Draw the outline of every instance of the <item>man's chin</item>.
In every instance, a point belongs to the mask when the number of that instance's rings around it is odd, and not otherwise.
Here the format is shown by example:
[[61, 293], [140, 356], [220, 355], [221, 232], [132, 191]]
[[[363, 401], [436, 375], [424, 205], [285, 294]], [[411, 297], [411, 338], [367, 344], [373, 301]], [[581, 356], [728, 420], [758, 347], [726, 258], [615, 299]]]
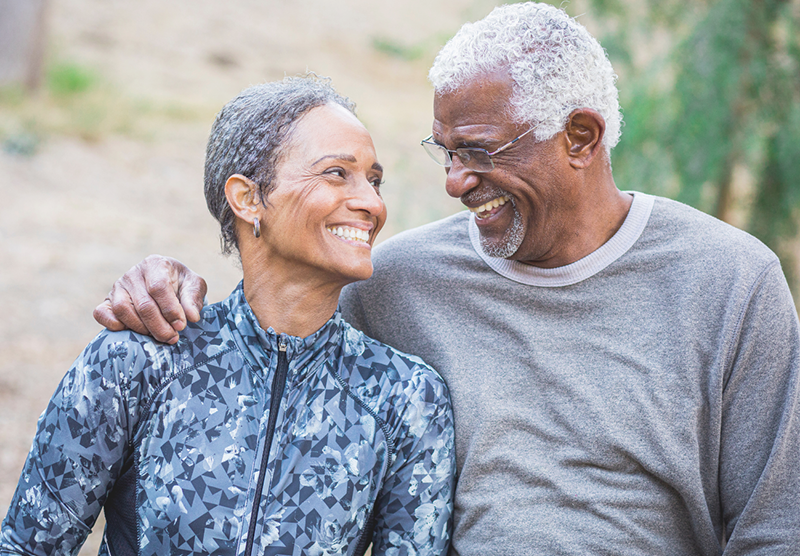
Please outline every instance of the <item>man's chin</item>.
[[486, 255], [493, 258], [511, 258], [519, 247], [515, 248], [507, 243], [490, 240], [485, 240], [481, 237], [481, 248]]
[[486, 237], [480, 232], [480, 244], [483, 251], [487, 256], [494, 258], [511, 258], [519, 249], [524, 239], [524, 228], [518, 214], [516, 214], [511, 226], [504, 232], [501, 238]]

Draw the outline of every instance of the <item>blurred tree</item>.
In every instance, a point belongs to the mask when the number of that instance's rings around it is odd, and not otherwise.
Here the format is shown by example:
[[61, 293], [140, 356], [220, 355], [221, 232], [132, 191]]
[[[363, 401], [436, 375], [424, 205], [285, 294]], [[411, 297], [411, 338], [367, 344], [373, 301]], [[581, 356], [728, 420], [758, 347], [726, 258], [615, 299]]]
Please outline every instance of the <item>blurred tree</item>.
[[42, 82], [47, 0], [0, 0], [0, 85], [22, 85], [30, 91], [37, 89]]
[[622, 188], [642, 189], [670, 196], [746, 228], [779, 254], [792, 284], [796, 287], [796, 249], [790, 243], [798, 234], [797, 219], [800, 214], [800, 122], [800, 0], [701, 0], [688, 4], [680, 0], [644, 0], [637, 2], [594, 0], [594, 5], [609, 31], [603, 41], [624, 82], [621, 92], [626, 124], [621, 142], [614, 154], [615, 173]]

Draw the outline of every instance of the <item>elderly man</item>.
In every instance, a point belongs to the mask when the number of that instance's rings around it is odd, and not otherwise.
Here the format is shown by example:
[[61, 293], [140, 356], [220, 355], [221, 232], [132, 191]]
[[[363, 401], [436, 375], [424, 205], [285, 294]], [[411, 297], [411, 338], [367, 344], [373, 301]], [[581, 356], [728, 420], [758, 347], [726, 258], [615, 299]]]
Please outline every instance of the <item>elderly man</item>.
[[[342, 305], [351, 322], [377, 339], [419, 355], [436, 367], [450, 386], [455, 411], [458, 470], [454, 546], [458, 554], [550, 554], [679, 555], [800, 554], [800, 339], [797, 315], [777, 258], [755, 238], [670, 199], [618, 191], [611, 173], [610, 152], [619, 139], [621, 122], [613, 71], [599, 43], [562, 11], [545, 4], [526, 3], [500, 7], [480, 22], [465, 25], [441, 51], [429, 73], [435, 88], [433, 133], [422, 145], [447, 172], [446, 189], [470, 210], [394, 237], [375, 250], [375, 276], [347, 291]], [[95, 314], [108, 326], [148, 327], [162, 340], [172, 340], [183, 324], [183, 310], [169, 292], [183, 282], [186, 313], [195, 315], [201, 280], [168, 259], [151, 257], [122, 280]], [[166, 314], [140, 319], [129, 302], [153, 307], [153, 297]], [[147, 287], [144, 277], [170, 287]]]

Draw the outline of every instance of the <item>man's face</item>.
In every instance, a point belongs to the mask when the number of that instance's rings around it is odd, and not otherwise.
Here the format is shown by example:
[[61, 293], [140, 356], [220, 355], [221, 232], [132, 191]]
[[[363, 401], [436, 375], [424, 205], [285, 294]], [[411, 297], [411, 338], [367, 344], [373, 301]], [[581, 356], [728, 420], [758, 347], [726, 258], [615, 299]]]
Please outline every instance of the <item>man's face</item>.
[[[531, 132], [509, 148], [492, 157], [496, 168], [487, 174], [467, 170], [456, 155], [451, 166], [447, 171], [446, 188], [449, 195], [458, 199], [475, 213], [483, 249], [490, 256], [508, 258], [543, 267], [561, 266], [562, 241], [568, 241], [569, 213], [572, 203], [568, 195], [570, 188], [563, 183], [570, 167], [561, 148], [561, 134], [538, 144]], [[493, 152], [529, 129], [528, 125], [514, 123], [510, 115], [509, 99], [512, 93], [512, 80], [504, 70], [473, 80], [454, 92], [435, 96], [433, 132], [434, 140], [449, 149], [465, 147], [479, 147]]]

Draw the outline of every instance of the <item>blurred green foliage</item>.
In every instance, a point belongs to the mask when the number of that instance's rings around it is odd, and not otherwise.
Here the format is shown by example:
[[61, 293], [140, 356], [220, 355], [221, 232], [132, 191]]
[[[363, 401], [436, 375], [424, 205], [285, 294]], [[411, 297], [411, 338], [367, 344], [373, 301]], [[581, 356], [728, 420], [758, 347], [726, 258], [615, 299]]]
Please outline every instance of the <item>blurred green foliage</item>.
[[98, 82], [95, 72], [83, 66], [74, 63], [64, 62], [58, 62], [49, 67], [47, 73], [47, 87], [49, 91], [56, 95], [72, 95], [85, 92]]
[[797, 0], [710, 0], [687, 3], [676, 0], [646, 0], [636, 3], [613, 0], [593, 0], [594, 12], [607, 32], [600, 37], [620, 76], [620, 92], [625, 121], [622, 139], [612, 156], [617, 184], [624, 189], [638, 189], [671, 196], [748, 230], [770, 246], [781, 258], [790, 283], [797, 287], [797, 220], [800, 213], [800, 5]]
[[66, 60], [56, 60], [49, 63], [46, 69], [45, 87], [33, 94], [18, 86], [0, 87], [0, 144], [5, 152], [22, 156], [34, 156], [47, 138], [55, 135], [77, 137], [88, 142], [97, 142], [110, 135], [117, 134], [148, 140], [167, 122], [203, 121], [208, 118], [209, 109], [182, 103], [157, 103], [151, 100], [131, 98], [100, 77], [100, 72], [90, 67]]
[[412, 61], [421, 58], [425, 52], [425, 45], [421, 44], [411, 45], [405, 45], [395, 40], [382, 36], [377, 36], [372, 38], [372, 46], [375, 50], [391, 57], [406, 61]]

